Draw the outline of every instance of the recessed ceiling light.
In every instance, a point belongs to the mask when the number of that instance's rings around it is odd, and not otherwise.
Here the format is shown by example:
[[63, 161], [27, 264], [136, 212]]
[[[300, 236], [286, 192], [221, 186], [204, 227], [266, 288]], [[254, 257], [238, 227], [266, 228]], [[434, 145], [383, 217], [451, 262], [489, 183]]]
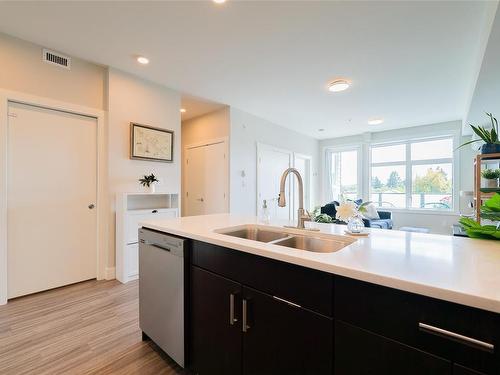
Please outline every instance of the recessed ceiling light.
[[369, 119], [368, 122], [369, 125], [378, 125], [383, 123], [385, 121], [381, 118], [372, 118], [374, 119]]
[[137, 62], [139, 62], [141, 64], [145, 65], [149, 63], [149, 59], [143, 56], [138, 56], [137, 58]]
[[182, 113], [186, 113], [186, 109], [185, 108], [181, 108], [180, 111]]
[[214, 3], [218, 4], [222, 4], [226, 2], [226, 0], [213, 0]]
[[326, 129], [323, 128], [318, 129], [319, 132], [322, 132]]
[[331, 92], [338, 92], [346, 90], [348, 87], [349, 89], [350, 84], [349, 82], [343, 79], [337, 79], [339, 80], [332, 81], [328, 86], [328, 90]]

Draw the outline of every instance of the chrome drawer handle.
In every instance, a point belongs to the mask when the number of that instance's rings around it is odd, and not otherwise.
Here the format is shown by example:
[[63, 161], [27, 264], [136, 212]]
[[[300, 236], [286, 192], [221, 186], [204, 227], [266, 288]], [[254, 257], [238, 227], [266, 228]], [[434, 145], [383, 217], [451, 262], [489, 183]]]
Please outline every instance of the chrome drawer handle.
[[230, 312], [229, 321], [230, 325], [234, 325], [234, 323], [238, 321], [236, 317], [235, 319], [234, 312], [234, 302], [235, 296], [232, 292], [230, 295]]
[[248, 318], [247, 313], [247, 308], [248, 304], [246, 299], [243, 299], [242, 302], [243, 311], [242, 314], [242, 332], [246, 333], [250, 327], [247, 323]]
[[440, 336], [442, 336], [461, 343], [472, 346], [487, 350], [487, 351], [494, 352], [494, 346], [493, 344], [482, 341], [440, 328], [434, 326], [419, 322], [418, 325], [420, 330], [433, 334]]
[[292, 302], [276, 296], [273, 296], [273, 299], [283, 302], [294, 307], [302, 308], [301, 307], [301, 305], [297, 304]]

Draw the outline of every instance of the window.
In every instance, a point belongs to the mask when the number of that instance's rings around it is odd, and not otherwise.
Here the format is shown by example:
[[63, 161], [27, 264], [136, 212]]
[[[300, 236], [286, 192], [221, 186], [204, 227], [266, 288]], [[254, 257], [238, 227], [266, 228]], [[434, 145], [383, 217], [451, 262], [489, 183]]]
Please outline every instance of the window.
[[353, 199], [357, 199], [360, 195], [358, 181], [358, 149], [350, 149], [352, 150], [338, 151], [327, 151], [327, 157], [329, 190], [328, 193], [330, 200]]
[[380, 207], [437, 210], [453, 210], [453, 139], [449, 137], [429, 140], [409, 141], [402, 143], [387, 145], [377, 145], [371, 147], [371, 165], [370, 200]]

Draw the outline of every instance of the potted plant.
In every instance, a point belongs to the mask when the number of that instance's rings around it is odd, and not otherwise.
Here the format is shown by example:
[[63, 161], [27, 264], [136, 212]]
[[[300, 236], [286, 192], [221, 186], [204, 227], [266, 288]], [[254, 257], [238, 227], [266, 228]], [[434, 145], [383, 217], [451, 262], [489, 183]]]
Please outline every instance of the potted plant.
[[482, 177], [486, 180], [486, 187], [489, 188], [495, 188], [499, 186], [498, 181], [500, 177], [500, 169], [486, 169], [481, 172]]
[[482, 225], [475, 220], [471, 218], [462, 217], [459, 221], [466, 231], [467, 235], [471, 238], [476, 238], [500, 240], [500, 194], [498, 192], [481, 206], [481, 218], [489, 220], [491, 224]]
[[491, 124], [491, 130], [483, 126], [476, 126], [469, 124], [473, 131], [480, 139], [474, 139], [463, 144], [460, 147], [476, 142], [483, 141], [485, 144], [481, 148], [481, 153], [484, 154], [496, 153], [500, 153], [500, 147], [499, 128], [497, 119], [490, 113], [486, 113], [490, 120]]
[[139, 179], [139, 181], [142, 186], [147, 188], [149, 193], [155, 193], [156, 183], [160, 182], [152, 172], [150, 175], [144, 175], [143, 178]]

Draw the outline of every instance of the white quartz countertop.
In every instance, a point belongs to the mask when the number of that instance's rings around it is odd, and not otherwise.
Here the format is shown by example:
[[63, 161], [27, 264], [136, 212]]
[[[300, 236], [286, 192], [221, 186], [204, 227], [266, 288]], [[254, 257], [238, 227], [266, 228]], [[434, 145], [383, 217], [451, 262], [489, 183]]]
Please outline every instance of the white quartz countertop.
[[[142, 226], [164, 232], [302, 266], [381, 285], [500, 313], [500, 241], [482, 240], [431, 234], [414, 233], [392, 230], [370, 229], [369, 237], [359, 237], [355, 242], [339, 251], [331, 253], [317, 253], [234, 237], [214, 232], [224, 228], [248, 224], [260, 224], [255, 217], [248, 217], [229, 214], [219, 214], [160, 220], [153, 220], [142, 222]], [[344, 235], [345, 225], [306, 223], [320, 229], [321, 235], [326, 234]], [[271, 223], [271, 226], [280, 226], [284, 223]], [[314, 236], [316, 232], [310, 232], [306, 234]]]

